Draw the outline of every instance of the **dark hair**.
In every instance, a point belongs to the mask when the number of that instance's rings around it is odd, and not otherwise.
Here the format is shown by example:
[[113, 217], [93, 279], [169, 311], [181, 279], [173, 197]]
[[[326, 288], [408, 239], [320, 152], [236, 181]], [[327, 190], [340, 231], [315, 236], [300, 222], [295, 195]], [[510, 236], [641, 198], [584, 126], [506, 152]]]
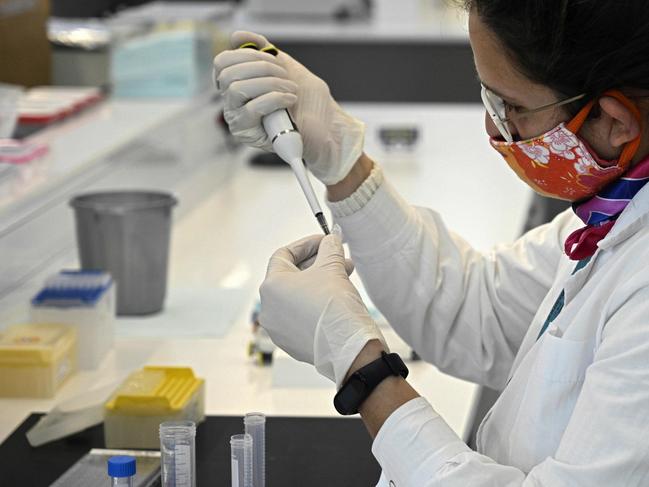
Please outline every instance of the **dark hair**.
[[461, 0], [462, 5], [469, 10], [474, 8], [480, 18], [502, 42], [510, 57], [521, 72], [533, 81], [547, 86], [563, 97], [586, 93], [581, 105], [610, 88], [624, 88], [649, 89], [649, 5], [646, 0]]

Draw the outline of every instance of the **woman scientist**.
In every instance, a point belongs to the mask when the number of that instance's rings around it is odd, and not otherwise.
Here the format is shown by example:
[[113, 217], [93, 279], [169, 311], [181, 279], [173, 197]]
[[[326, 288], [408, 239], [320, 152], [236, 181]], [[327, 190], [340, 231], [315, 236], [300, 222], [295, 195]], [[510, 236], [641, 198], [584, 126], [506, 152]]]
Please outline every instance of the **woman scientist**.
[[[249, 49], [226, 51], [215, 58], [215, 75], [225, 98], [225, 117], [233, 134], [246, 143], [267, 149], [271, 146], [260, 124], [261, 116], [287, 106], [304, 137], [306, 161], [313, 174], [328, 186], [329, 204], [371, 298], [401, 337], [426, 360], [453, 375], [504, 391], [479, 427], [476, 452], [460, 440], [426, 400], [408, 385], [400, 359], [384, 353], [383, 339], [349, 280], [339, 236], [309, 237], [279, 250], [272, 256], [261, 290], [261, 322], [276, 343], [297, 359], [315, 364], [317, 370], [337, 383], [336, 407], [344, 413], [359, 411], [374, 440], [372, 449], [388, 481], [397, 486], [649, 486], [649, 185], [649, 114], [649, 9], [645, 0], [534, 0], [468, 0], [470, 38], [486, 111], [486, 129], [492, 145], [521, 179], [539, 193], [574, 202], [573, 207], [511, 244], [483, 255], [447, 229], [437, 212], [409, 207], [384, 177], [379, 166], [363, 154], [363, 126], [334, 103], [326, 84], [285, 53], [274, 56]], [[240, 32], [233, 34], [233, 47], [248, 41], [266, 44], [261, 36]], [[316, 261], [303, 271], [297, 265], [317, 253]]]

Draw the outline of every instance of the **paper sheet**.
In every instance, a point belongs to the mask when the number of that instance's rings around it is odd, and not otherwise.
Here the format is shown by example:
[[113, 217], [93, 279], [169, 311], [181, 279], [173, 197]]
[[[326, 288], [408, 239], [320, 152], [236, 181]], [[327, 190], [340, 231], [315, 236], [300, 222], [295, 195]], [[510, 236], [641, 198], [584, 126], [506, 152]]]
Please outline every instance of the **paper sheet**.
[[250, 298], [248, 288], [175, 288], [169, 290], [164, 309], [159, 313], [153, 315], [140, 317], [119, 317], [116, 321], [116, 336], [121, 337], [150, 337], [154, 338], [175, 337], [184, 337], [188, 338], [203, 337], [217, 338], [225, 335], [243, 311]]

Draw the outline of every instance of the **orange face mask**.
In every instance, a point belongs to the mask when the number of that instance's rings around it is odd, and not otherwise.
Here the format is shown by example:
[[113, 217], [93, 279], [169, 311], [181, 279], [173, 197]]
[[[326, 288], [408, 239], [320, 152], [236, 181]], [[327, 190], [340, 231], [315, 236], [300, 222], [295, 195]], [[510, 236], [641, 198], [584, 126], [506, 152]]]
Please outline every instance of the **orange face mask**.
[[[508, 142], [491, 138], [490, 143], [504, 158], [517, 175], [535, 191], [541, 195], [573, 202], [593, 196], [609, 183], [620, 177], [627, 169], [640, 144], [640, 135], [625, 145], [618, 161], [606, 161], [599, 158], [577, 134], [593, 107], [595, 100], [591, 100], [569, 123], [562, 123], [550, 131], [536, 137], [522, 141]], [[618, 90], [610, 90], [601, 95], [613, 97], [629, 108], [641, 125], [642, 118], [635, 104]]]

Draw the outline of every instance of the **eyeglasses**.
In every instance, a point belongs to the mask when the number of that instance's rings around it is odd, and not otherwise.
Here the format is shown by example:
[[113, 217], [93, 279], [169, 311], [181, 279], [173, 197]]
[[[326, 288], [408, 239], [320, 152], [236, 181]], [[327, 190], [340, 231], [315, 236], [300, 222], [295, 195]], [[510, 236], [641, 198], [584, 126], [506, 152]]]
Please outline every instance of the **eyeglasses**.
[[[488, 88], [481, 84], [481, 97], [484, 105], [489, 115], [500, 133], [507, 142], [513, 142], [513, 137], [508, 124], [511, 120], [507, 115], [507, 110], [508, 104], [498, 95]], [[546, 110], [550, 108], [561, 106], [583, 98], [587, 94], [583, 93], [582, 94], [565, 99], [540, 106], [535, 108], [529, 109], [522, 108], [518, 109], [517, 114], [531, 114]]]

